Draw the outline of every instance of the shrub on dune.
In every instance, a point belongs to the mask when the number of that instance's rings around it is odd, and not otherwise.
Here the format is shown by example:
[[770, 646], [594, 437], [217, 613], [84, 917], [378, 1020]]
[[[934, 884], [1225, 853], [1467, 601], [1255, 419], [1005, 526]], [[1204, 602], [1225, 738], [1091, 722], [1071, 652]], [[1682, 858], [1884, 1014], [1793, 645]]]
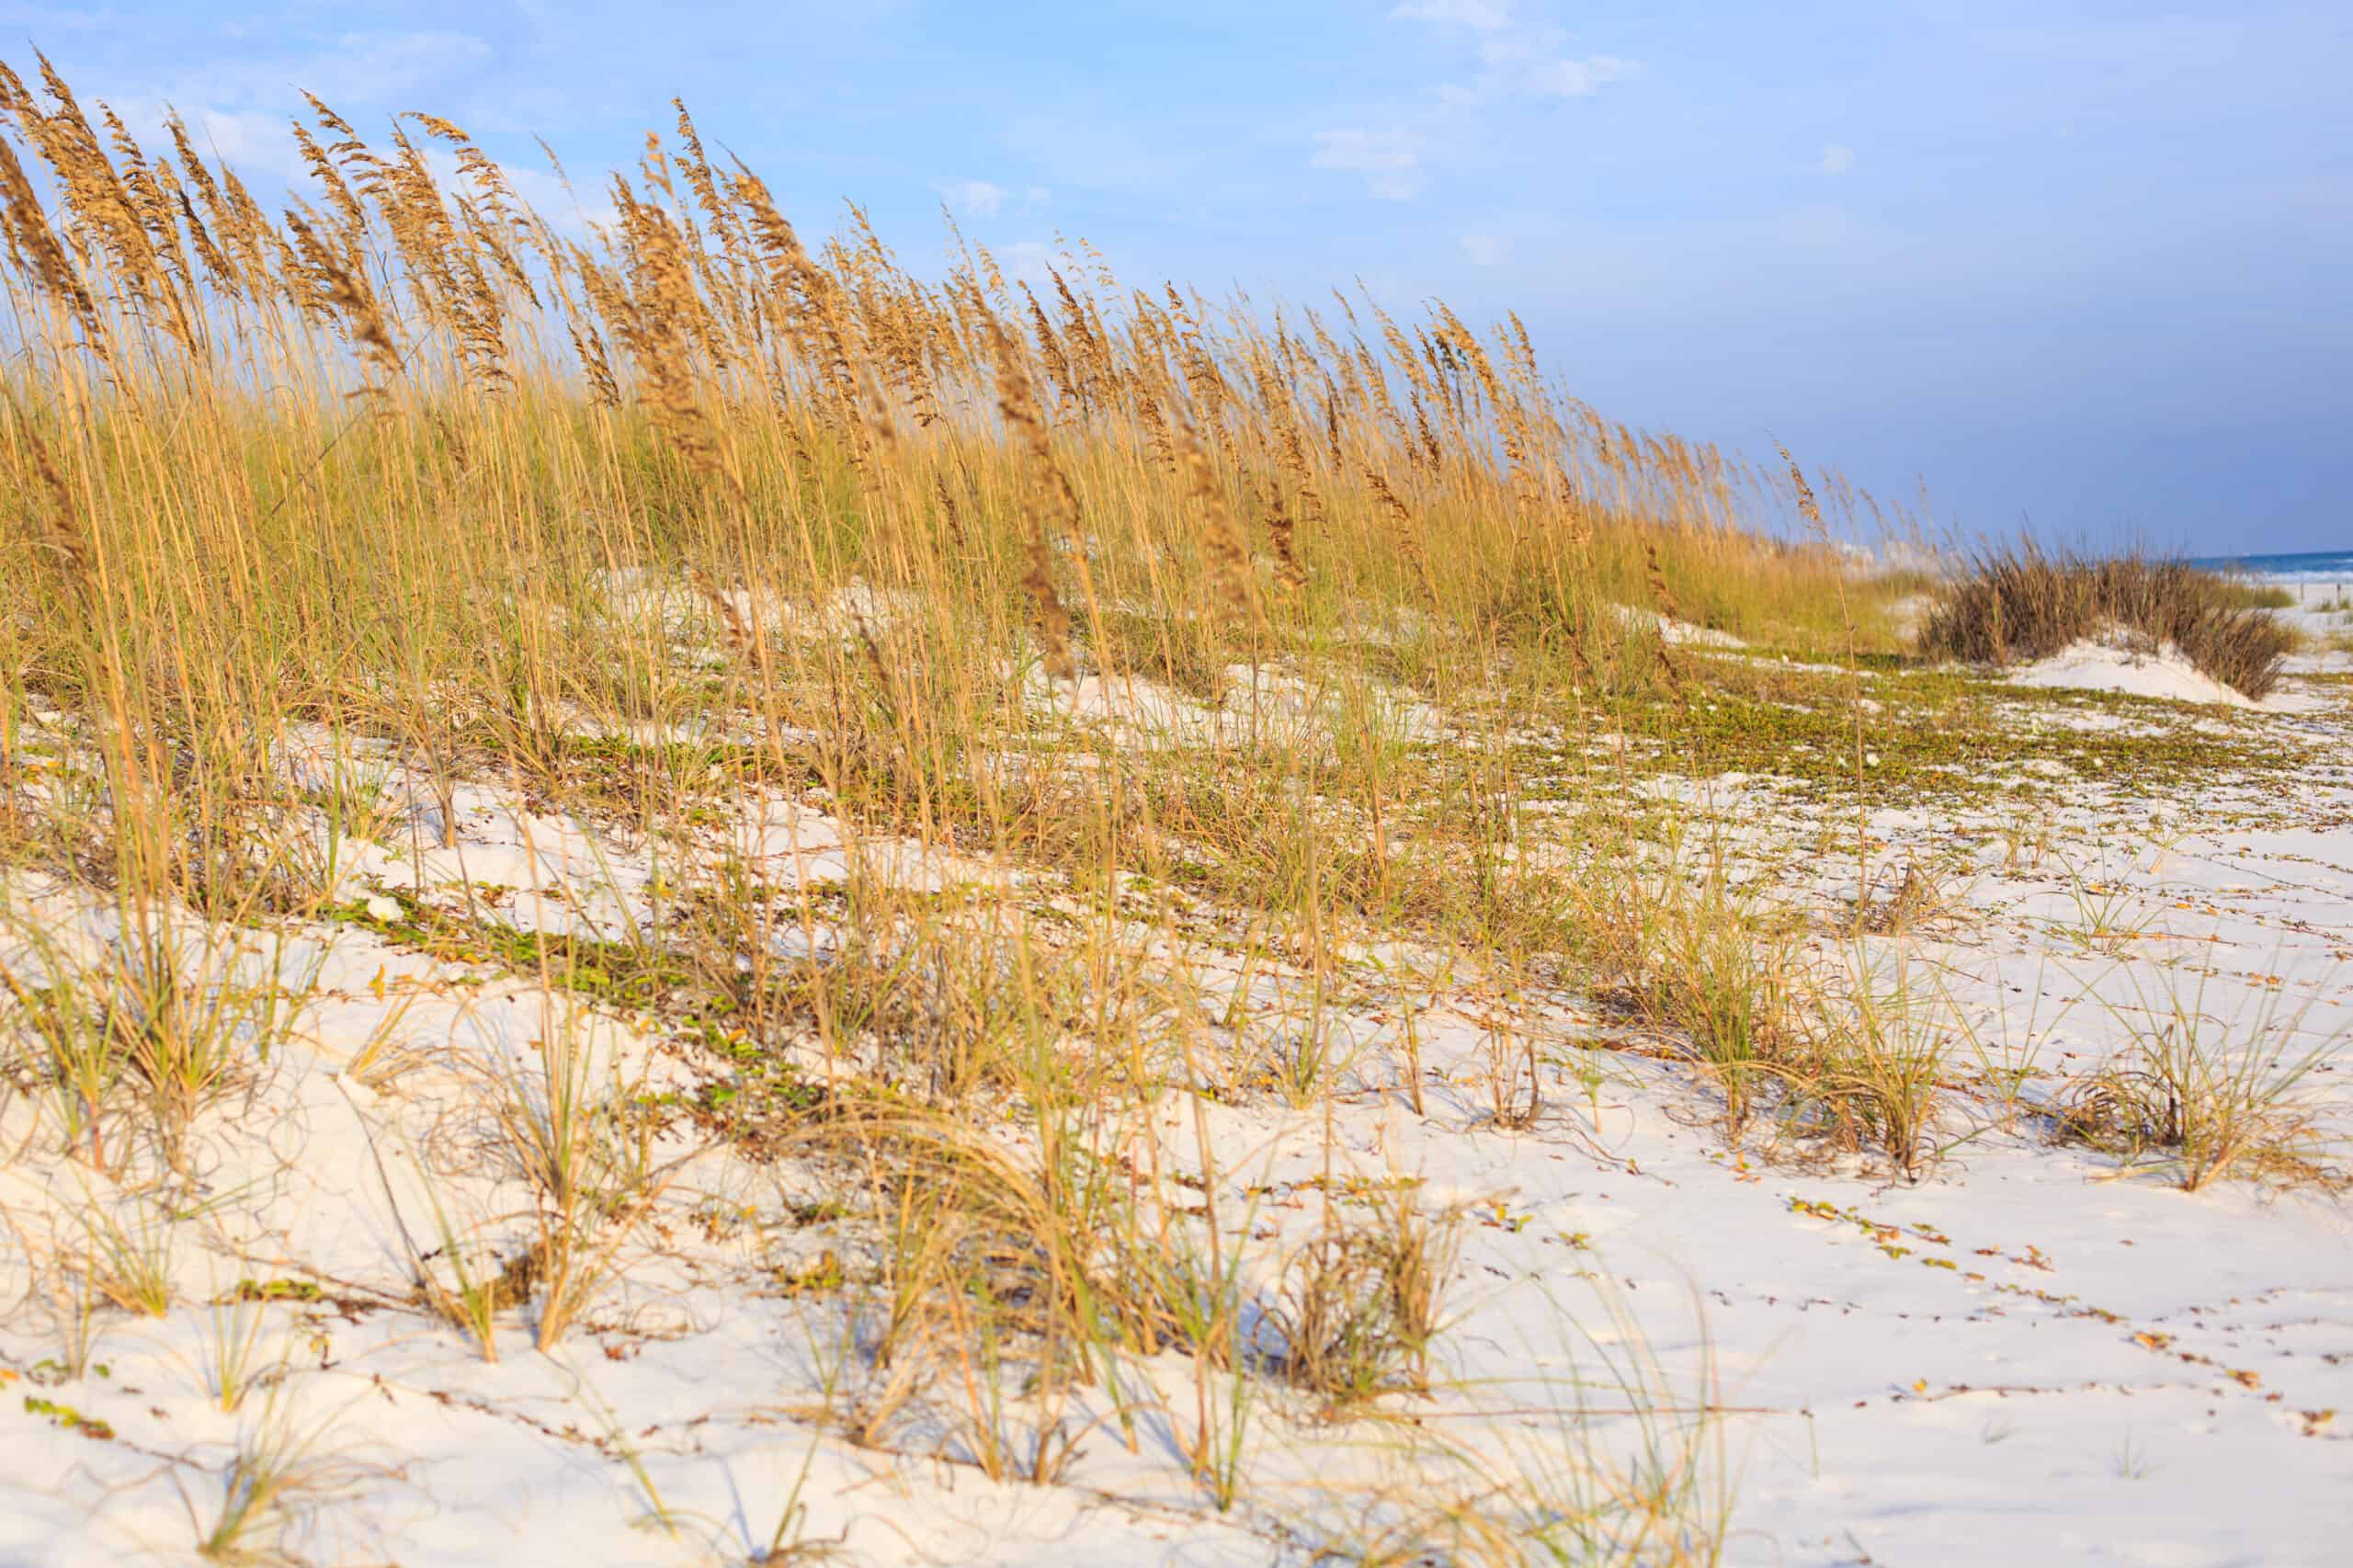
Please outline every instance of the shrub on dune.
[[1968, 574], [1946, 586], [1921, 625], [1921, 652], [1976, 664], [2002, 665], [2047, 658], [2083, 640], [2117, 632], [2178, 649], [2197, 669], [2258, 701], [2273, 689], [2295, 638], [2291, 630], [2248, 601], [2240, 585], [2215, 573], [2134, 552], [2101, 561], [2044, 551], [2029, 541], [1984, 551], [1974, 558]]

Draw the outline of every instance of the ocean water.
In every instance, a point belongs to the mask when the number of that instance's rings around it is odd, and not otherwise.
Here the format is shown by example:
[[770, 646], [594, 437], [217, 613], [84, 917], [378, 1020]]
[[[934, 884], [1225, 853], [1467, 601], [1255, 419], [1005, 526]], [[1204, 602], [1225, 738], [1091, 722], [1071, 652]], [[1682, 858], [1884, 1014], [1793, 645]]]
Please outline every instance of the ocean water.
[[2353, 586], [2353, 550], [2332, 551], [2205, 558], [2189, 561], [2189, 564], [2253, 578], [2290, 583], [2323, 583]]

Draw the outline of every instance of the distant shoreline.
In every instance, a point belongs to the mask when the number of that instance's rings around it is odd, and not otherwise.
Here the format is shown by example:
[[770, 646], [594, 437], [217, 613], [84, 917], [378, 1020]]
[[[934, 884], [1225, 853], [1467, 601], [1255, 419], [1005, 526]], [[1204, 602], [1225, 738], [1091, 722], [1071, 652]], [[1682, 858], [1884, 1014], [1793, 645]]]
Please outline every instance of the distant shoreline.
[[2249, 555], [2190, 559], [2187, 564], [2251, 578], [2292, 584], [2304, 583], [2353, 584], [2353, 550], [2345, 551]]

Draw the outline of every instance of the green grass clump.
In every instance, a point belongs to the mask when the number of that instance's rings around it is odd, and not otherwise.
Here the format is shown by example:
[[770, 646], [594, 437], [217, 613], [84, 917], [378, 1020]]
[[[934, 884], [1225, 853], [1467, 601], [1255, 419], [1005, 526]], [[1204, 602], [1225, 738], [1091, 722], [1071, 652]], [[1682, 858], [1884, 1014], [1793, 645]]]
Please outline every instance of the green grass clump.
[[2256, 584], [2225, 578], [2221, 594], [2222, 601], [2235, 608], [2261, 609], [2287, 609], [2296, 608], [2297, 598], [2285, 587], [2276, 584]]

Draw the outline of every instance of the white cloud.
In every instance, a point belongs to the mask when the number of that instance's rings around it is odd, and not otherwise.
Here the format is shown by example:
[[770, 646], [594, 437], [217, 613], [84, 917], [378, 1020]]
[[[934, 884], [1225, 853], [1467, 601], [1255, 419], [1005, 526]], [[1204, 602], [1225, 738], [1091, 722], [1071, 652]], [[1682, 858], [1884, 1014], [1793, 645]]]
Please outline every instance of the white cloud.
[[1588, 97], [1604, 85], [1624, 80], [1638, 74], [1640, 68], [1632, 62], [1613, 56], [1597, 54], [1582, 59], [1558, 58], [1540, 61], [1527, 69], [1522, 77], [1526, 90], [1544, 97]]
[[82, 32], [124, 28], [134, 24], [111, 7], [101, 10], [50, 6], [0, 5], [0, 23], [12, 28], [22, 27], [39, 33]]
[[289, 118], [284, 112], [225, 108], [201, 102], [171, 104], [159, 97], [92, 96], [112, 108], [148, 155], [171, 154], [172, 146], [167, 129], [168, 117], [176, 108], [187, 128], [192, 146], [208, 160], [227, 164], [247, 178], [267, 175], [292, 185], [306, 181], [309, 173], [291, 134]]
[[1383, 199], [1404, 200], [1419, 193], [1424, 183], [1419, 168], [1419, 137], [1403, 130], [1380, 131], [1345, 130], [1315, 132], [1317, 150], [1310, 160], [1311, 167], [1364, 175], [1370, 193]]
[[1852, 148], [1844, 145], [1833, 143], [1824, 146], [1817, 166], [1818, 172], [1829, 176], [1841, 176], [1850, 171], [1855, 165], [1856, 155]]
[[1570, 34], [1551, 23], [1519, 20], [1509, 0], [1415, 0], [1393, 8], [1392, 17], [1467, 28], [1477, 35], [1477, 52], [1484, 71], [1470, 84], [1448, 84], [1438, 89], [1441, 101], [1457, 108], [1475, 107], [1509, 97], [1578, 97], [1590, 96], [1601, 86], [1640, 74], [1638, 63], [1605, 53], [1575, 57], [1565, 52]]
[[1465, 259], [1472, 266], [1484, 267], [1501, 265], [1506, 258], [1506, 245], [1501, 238], [1493, 234], [1472, 233], [1461, 236], [1460, 244]]
[[289, 165], [292, 155], [286, 119], [311, 116], [301, 94], [308, 91], [357, 125], [366, 139], [381, 144], [385, 112], [422, 109], [446, 115], [474, 133], [551, 128], [568, 115], [563, 95], [496, 79], [500, 59], [489, 42], [472, 34], [443, 30], [382, 31], [345, 31], [324, 47], [274, 52], [261, 49], [163, 68], [123, 90], [85, 92], [84, 97], [104, 98], [126, 115], [137, 105], [159, 126], [164, 105], [177, 105], [194, 131], [213, 131], [223, 153], [234, 162], [244, 148], [259, 166], [276, 172]]
[[381, 146], [383, 112], [424, 108], [449, 114], [471, 130], [493, 129], [453, 95], [483, 78], [497, 62], [490, 44], [469, 33], [426, 30], [345, 32], [324, 48], [274, 53], [259, 51], [166, 68], [127, 90], [85, 91], [83, 97], [108, 102], [150, 153], [169, 149], [165, 119], [175, 106], [188, 124], [194, 146], [251, 177], [260, 176], [307, 188], [308, 176], [290, 132], [290, 119], [310, 117], [301, 91], [307, 90], [358, 125], [363, 136]]
[[1027, 185], [1017, 193], [983, 178], [935, 183], [932, 187], [955, 210], [966, 216], [984, 219], [1040, 212], [1051, 205], [1051, 194], [1048, 187]]
[[[254, 193], [266, 208], [275, 208], [283, 198], [260, 183], [264, 177], [281, 183], [290, 193], [314, 198], [317, 193], [311, 169], [299, 152], [286, 113], [184, 103], [176, 107], [196, 151], [209, 161], [225, 164], [257, 187]], [[561, 233], [586, 239], [592, 226], [611, 226], [620, 215], [597, 183], [569, 191], [552, 171], [540, 165], [497, 163], [517, 198], [546, 219]], [[149, 156], [172, 155], [167, 121], [175, 107], [156, 98], [131, 97], [108, 101]], [[452, 150], [427, 140], [424, 151], [433, 175], [449, 193], [472, 197], [476, 193]]]
[[992, 248], [1004, 272], [1014, 281], [1027, 283], [1034, 291], [1044, 291], [1051, 287], [1056, 258], [1054, 252], [1042, 242], [1024, 241]]
[[1824, 253], [1847, 252], [1868, 237], [1862, 226], [1847, 213], [1835, 206], [1817, 202], [1778, 215], [1764, 231], [1788, 250]]
[[481, 74], [495, 63], [495, 52], [486, 40], [470, 34], [438, 30], [346, 32], [329, 47], [303, 55], [247, 54], [207, 62], [186, 73], [168, 96], [184, 100], [207, 100], [233, 107], [301, 108], [300, 90], [311, 92], [339, 111], [380, 108], [401, 109], [426, 107], [427, 97], [446, 107], [453, 86]]
[[1453, 141], [1451, 131], [1476, 112], [1514, 100], [1582, 98], [1641, 73], [1638, 63], [1608, 53], [1573, 55], [1567, 51], [1571, 35], [1547, 20], [1523, 17], [1517, 0], [1400, 0], [1388, 12], [1390, 18], [1469, 33], [1477, 65], [1471, 79], [1436, 84], [1427, 102], [1397, 116], [1401, 128], [1380, 131], [1353, 130], [1317, 132], [1313, 167], [1362, 173], [1373, 196], [1403, 201], [1420, 194], [1429, 183], [1421, 167], [1421, 150], [1429, 141]]
[[1480, 31], [1501, 30], [1511, 24], [1512, 0], [1409, 0], [1393, 7], [1392, 17], [1463, 26]]
[[1416, 140], [1411, 133], [1400, 131], [1372, 131], [1349, 130], [1315, 132], [1318, 150], [1311, 160], [1313, 166], [1353, 172], [1403, 172], [1414, 169], [1418, 162]]
[[[517, 198], [542, 218], [557, 232], [575, 239], [590, 239], [592, 228], [612, 229], [619, 225], [620, 212], [598, 186], [568, 188], [551, 169], [500, 162], [496, 165]], [[427, 163], [447, 191], [472, 199], [477, 192], [453, 152], [437, 145], [426, 150]]]
[[1009, 193], [1006, 189], [985, 180], [969, 179], [934, 187], [953, 207], [968, 215], [983, 218], [995, 217], [1002, 211]]
[[447, 93], [449, 84], [492, 64], [494, 51], [483, 39], [471, 35], [439, 30], [396, 33], [347, 33], [338, 40], [335, 50], [318, 54], [306, 66], [313, 80], [295, 80], [333, 105], [335, 95], [355, 103], [408, 108], [419, 92]]

